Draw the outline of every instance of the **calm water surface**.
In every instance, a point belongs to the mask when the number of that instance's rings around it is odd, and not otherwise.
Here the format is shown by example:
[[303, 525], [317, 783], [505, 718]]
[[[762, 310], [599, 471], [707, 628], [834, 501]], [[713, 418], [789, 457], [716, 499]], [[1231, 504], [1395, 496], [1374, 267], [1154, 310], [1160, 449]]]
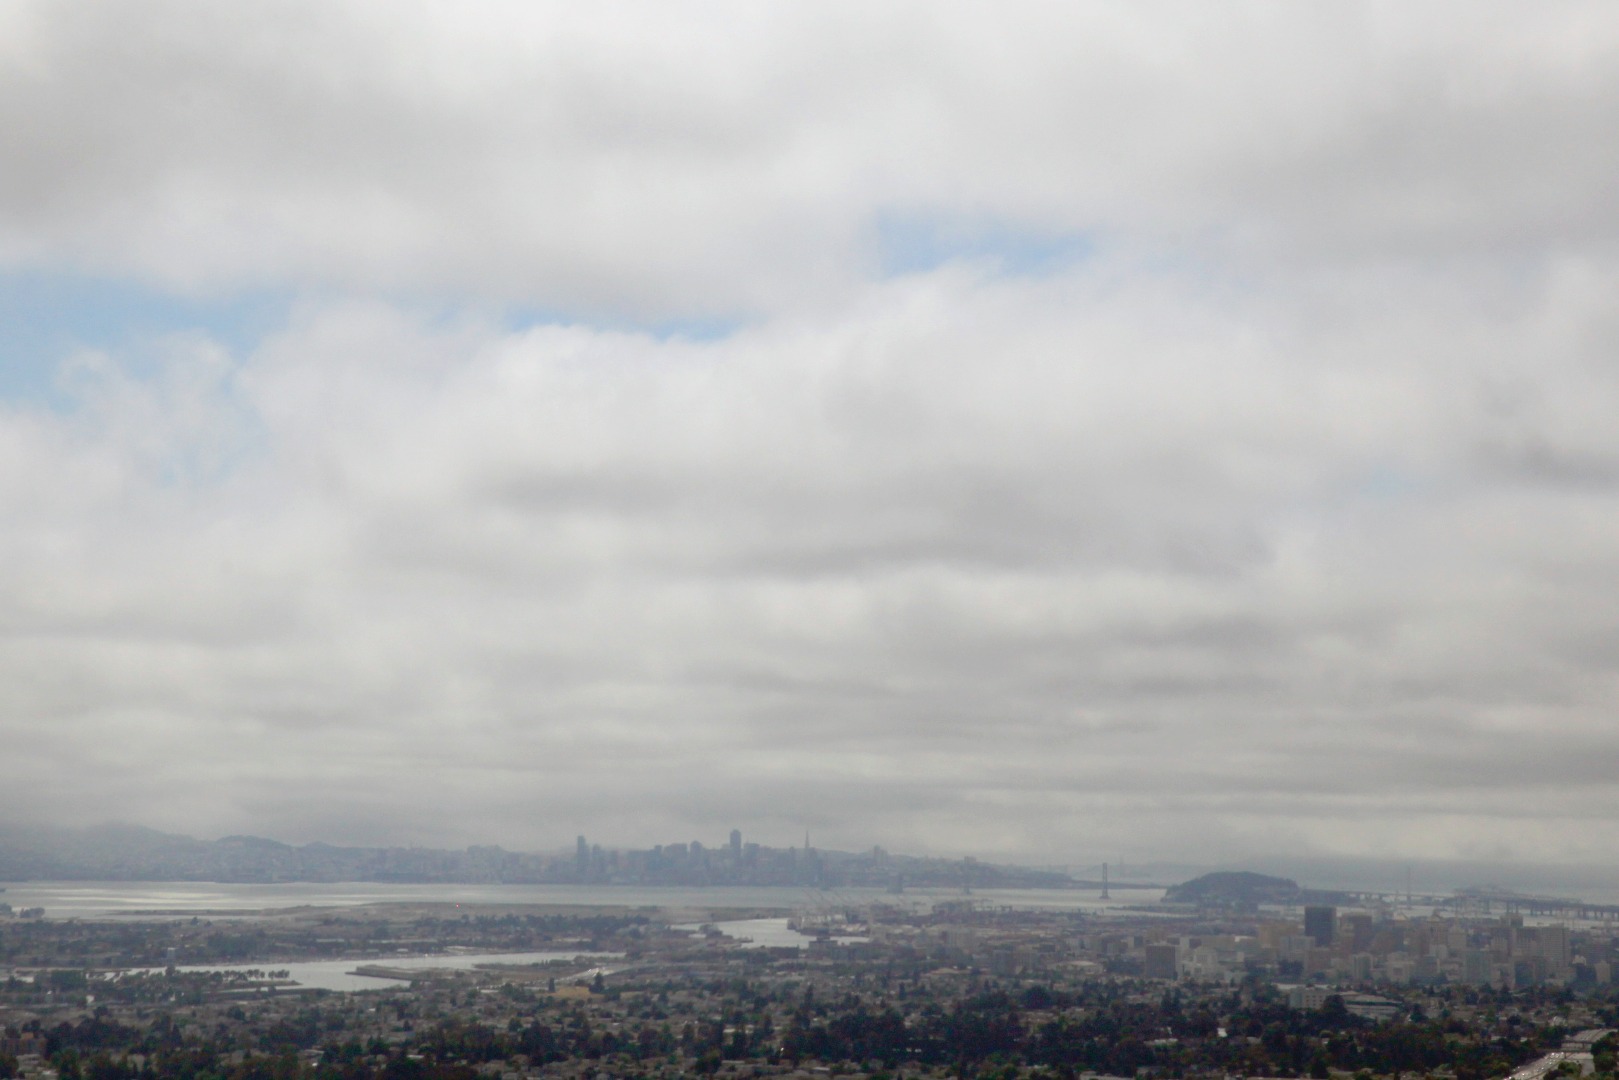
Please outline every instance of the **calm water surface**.
[[[687, 924], [676, 927], [696, 933], [706, 926], [712, 926], [722, 934], [739, 942], [745, 942], [754, 947], [806, 947], [813, 940], [812, 936], [800, 933], [789, 926], [790, 919], [784, 918], [759, 918], [755, 919], [721, 921], [709, 924]], [[860, 936], [847, 936], [836, 939], [840, 942], [864, 942], [870, 939]]]
[[550, 904], [679, 908], [752, 907], [801, 911], [879, 903], [926, 912], [943, 903], [971, 902], [979, 906], [1102, 912], [1160, 900], [1161, 890], [1118, 891], [1106, 902], [1092, 890], [988, 889], [966, 894], [954, 889], [915, 889], [896, 895], [874, 887], [820, 890], [797, 887], [704, 887], [526, 885], [430, 885], [363, 883], [216, 884], [210, 883], [68, 882], [5, 883], [0, 899], [16, 908], [43, 906], [47, 918], [190, 916], [202, 913], [223, 916], [302, 906], [354, 906], [377, 903]]
[[608, 960], [620, 957], [619, 953], [578, 953], [531, 952], [527, 953], [428, 955], [297, 962], [276, 962], [272, 961], [226, 965], [186, 965], [177, 969], [185, 972], [286, 971], [288, 978], [303, 988], [316, 988], [340, 991], [363, 991], [408, 985], [408, 981], [354, 974], [356, 967], [375, 965], [388, 968], [411, 970], [469, 970], [480, 964], [530, 965], [560, 960], [568, 962], [577, 958]]

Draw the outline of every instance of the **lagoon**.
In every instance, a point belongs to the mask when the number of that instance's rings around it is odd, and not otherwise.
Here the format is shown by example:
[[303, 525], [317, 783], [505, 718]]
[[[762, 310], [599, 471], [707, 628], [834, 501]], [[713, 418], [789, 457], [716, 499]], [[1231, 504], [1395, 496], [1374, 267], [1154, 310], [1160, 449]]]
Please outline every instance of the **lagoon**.
[[469, 970], [483, 964], [534, 965], [554, 961], [570, 961], [576, 959], [612, 959], [623, 955], [616, 953], [577, 953], [538, 952], [534, 953], [464, 954], [374, 957], [359, 959], [288, 962], [259, 962], [250, 964], [181, 966], [178, 970], [189, 972], [286, 971], [289, 979], [303, 989], [323, 989], [349, 992], [392, 988], [408, 985], [406, 980], [354, 974], [356, 967], [376, 965], [392, 969], [417, 970]]

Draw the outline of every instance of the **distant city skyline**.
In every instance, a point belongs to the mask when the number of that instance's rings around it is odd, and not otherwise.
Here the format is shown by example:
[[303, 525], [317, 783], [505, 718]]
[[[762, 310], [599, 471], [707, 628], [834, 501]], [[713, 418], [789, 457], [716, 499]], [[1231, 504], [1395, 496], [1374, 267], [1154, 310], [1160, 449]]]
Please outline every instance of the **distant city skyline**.
[[[0, 881], [54, 880], [62, 866], [79, 866], [67, 874], [67, 880], [86, 880], [86, 871], [110, 858], [103, 868], [122, 880], [145, 858], [149, 869], [169, 868], [150, 880], [203, 880], [196, 873], [206, 867], [242, 870], [237, 857], [208, 851], [215, 845], [240, 852], [261, 851], [284, 852], [406, 852], [429, 858], [421, 867], [443, 867], [442, 856], [471, 857], [482, 871], [469, 864], [451, 875], [451, 880], [481, 880], [492, 864], [477, 862], [496, 855], [541, 861], [511, 867], [515, 881], [566, 881], [554, 869], [579, 862], [581, 838], [586, 860], [610, 853], [620, 874], [595, 874], [597, 884], [653, 884], [621, 861], [671, 848], [726, 859], [755, 849], [780, 855], [803, 851], [801, 844], [759, 842], [743, 838], [740, 850], [723, 841], [644, 838], [624, 841], [576, 836], [573, 841], [515, 848], [476, 841], [451, 847], [334, 845], [323, 839], [296, 842], [252, 833], [219, 836], [166, 833], [135, 824], [110, 822], [82, 829], [0, 825]], [[1273, 883], [1293, 883], [1308, 890], [1382, 893], [1392, 898], [1448, 897], [1462, 893], [1560, 897], [1619, 905], [1619, 867], [1538, 862], [1410, 861], [1306, 858], [1276, 854], [1239, 862], [1182, 862], [1145, 858], [1138, 862], [1021, 860], [996, 852], [951, 855], [891, 849], [883, 844], [862, 843], [843, 848], [816, 848], [813, 853], [860, 861], [875, 856], [893, 869], [903, 864], [970, 865], [1066, 875], [1074, 886], [1105, 896], [1104, 882], [1116, 889], [1171, 886], [1207, 876], [1252, 878], [1254, 870]], [[286, 880], [343, 881], [342, 867], [364, 869], [353, 880], [389, 880], [369, 864], [338, 861], [306, 877], [295, 876]], [[864, 874], [863, 884], [895, 884], [896, 876]], [[192, 860], [190, 871], [176, 874], [172, 857]], [[927, 883], [901, 870], [896, 878], [919, 888]], [[432, 872], [417, 868], [411, 880], [432, 881]], [[704, 879], [708, 884], [725, 885], [723, 876]], [[221, 880], [254, 881], [254, 875], [230, 877]], [[536, 877], [537, 867], [554, 867]]]

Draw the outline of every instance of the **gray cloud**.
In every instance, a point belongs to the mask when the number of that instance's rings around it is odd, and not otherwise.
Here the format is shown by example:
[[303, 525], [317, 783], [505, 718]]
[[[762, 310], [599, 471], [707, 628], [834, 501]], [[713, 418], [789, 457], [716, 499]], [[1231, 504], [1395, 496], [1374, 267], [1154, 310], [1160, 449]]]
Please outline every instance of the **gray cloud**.
[[995, 217], [1029, 227], [1258, 251], [1261, 258], [1544, 258], [1548, 248], [1613, 252], [1613, 68], [1619, 30], [1599, 3], [1525, 12], [1510, 5], [1416, 11], [1385, 5], [1280, 12], [1258, 5], [1219, 12], [1175, 3], [1127, 17], [1104, 9], [773, 6], [765, 11], [719, 5], [699, 13], [635, 4], [596, 13], [559, 5], [480, 3], [456, 10], [285, 1], [242, 13], [182, 0], [161, 3], [16, 4], [7, 18], [10, 61], [3, 72], [5, 177], [0, 180], [0, 257], [133, 273], [194, 290], [310, 279], [339, 287], [442, 288], [556, 306], [634, 314], [770, 312], [811, 299], [846, 303], [849, 276], [874, 260], [874, 215], [892, 208]]
[[[873, 288], [859, 310], [825, 326], [765, 325], [708, 345], [589, 330], [440, 326], [377, 304], [314, 309], [220, 378], [212, 350], [176, 343], [173, 376], [134, 395], [105, 364], [99, 411], [11, 415], [15, 485], [40, 500], [10, 534], [7, 708], [39, 782], [13, 789], [12, 812], [33, 808], [316, 835], [549, 842], [580, 827], [630, 838], [739, 822], [809, 822], [831, 842], [893, 837], [945, 851], [989, 844], [1082, 853], [1132, 844], [1194, 854], [1211, 828], [1225, 845], [1455, 855], [1491, 837], [1534, 853], [1607, 803], [1603, 722], [1612, 702], [1606, 536], [1617, 510], [1602, 490], [1481, 471], [1472, 448], [1497, 415], [1465, 378], [1471, 334], [1533, 343], [1544, 333], [1539, 310], [1484, 313], [1455, 341], [1443, 283], [1365, 309], [1357, 326], [1276, 327], [1292, 285], [1278, 281], [1251, 302], [1199, 299], [1199, 280], [1170, 274], [1122, 287], [1102, 264], [1033, 284], [942, 273]], [[258, 442], [226, 470], [175, 480], [167, 460], [211, 455], [251, 415]], [[1356, 831], [1366, 820], [1447, 822], [1412, 832]], [[70, 777], [101, 776], [105, 797], [86, 799]]]
[[[0, 793], [0, 813], [338, 841], [557, 844], [580, 830], [628, 844], [717, 835], [734, 824], [782, 844], [810, 825], [822, 843], [1082, 859], [1129, 852], [1194, 859], [1262, 853], [1611, 859], [1589, 824], [1619, 809], [1611, 790], [1618, 379], [1609, 118], [1619, 20], [1597, 5], [1457, 20], [1390, 7], [1131, 11], [776, 8], [746, 12], [476, 7], [450, 21], [425, 9], [273, 4], [252, 16], [181, 4], [19, 5], [5, 13], [0, 255], [22, 274], [88, 269], [202, 292], [271, 287], [299, 294], [286, 326], [235, 352], [201, 332], [63, 359], [64, 410], [7, 405], [0, 424], [0, 731], [19, 779]], [[875, 222], [891, 210], [1097, 237], [1084, 256], [1023, 275], [982, 254], [882, 280]], [[734, 332], [700, 339], [555, 318], [524, 329], [494, 315], [512, 305], [606, 317], [747, 315]]]

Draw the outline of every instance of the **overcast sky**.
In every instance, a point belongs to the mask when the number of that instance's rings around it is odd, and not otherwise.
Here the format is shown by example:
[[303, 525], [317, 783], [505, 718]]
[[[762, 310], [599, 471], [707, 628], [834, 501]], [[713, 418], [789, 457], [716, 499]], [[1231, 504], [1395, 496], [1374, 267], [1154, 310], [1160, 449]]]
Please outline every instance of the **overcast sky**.
[[771, 4], [12, 0], [0, 21], [0, 816], [72, 824], [117, 819], [206, 836], [553, 849], [582, 831], [607, 844], [756, 839], [1036, 861], [1238, 860], [1262, 853], [1567, 861], [1619, 859], [1619, 7], [1599, 3]]

